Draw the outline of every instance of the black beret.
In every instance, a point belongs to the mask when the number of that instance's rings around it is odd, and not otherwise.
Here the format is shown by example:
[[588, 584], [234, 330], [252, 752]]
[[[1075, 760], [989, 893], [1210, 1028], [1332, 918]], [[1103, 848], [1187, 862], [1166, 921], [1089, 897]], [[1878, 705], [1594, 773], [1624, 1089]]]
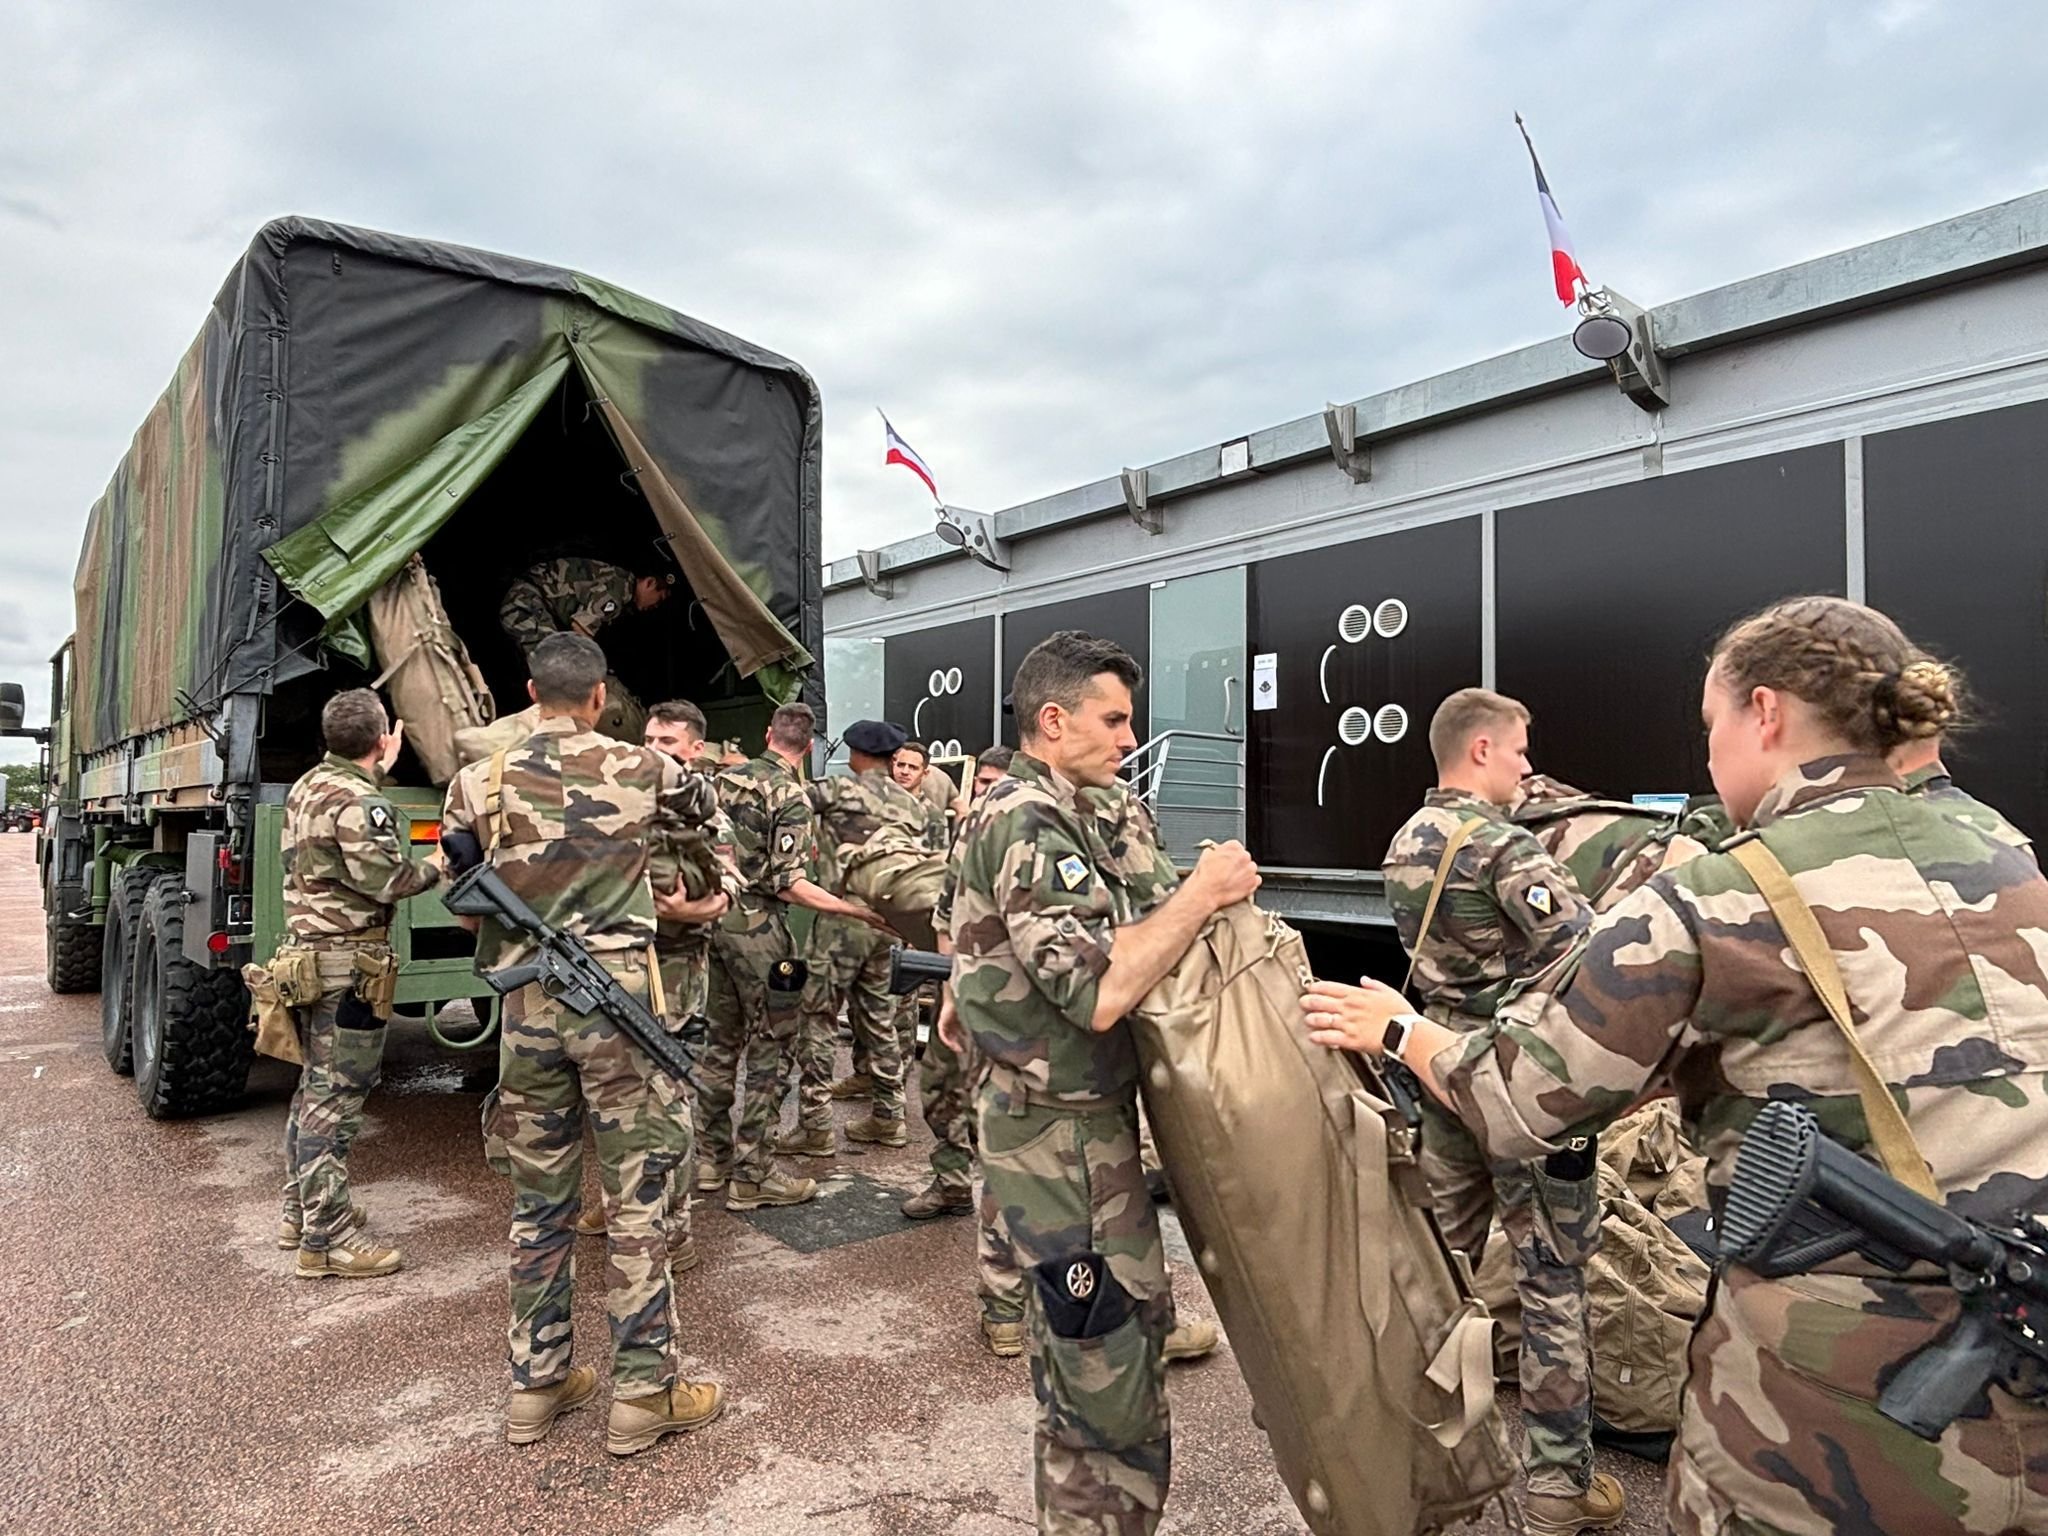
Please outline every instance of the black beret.
[[844, 735], [844, 742], [849, 749], [873, 757], [884, 758], [892, 756], [908, 739], [908, 734], [900, 727], [887, 721], [861, 720], [849, 726]]

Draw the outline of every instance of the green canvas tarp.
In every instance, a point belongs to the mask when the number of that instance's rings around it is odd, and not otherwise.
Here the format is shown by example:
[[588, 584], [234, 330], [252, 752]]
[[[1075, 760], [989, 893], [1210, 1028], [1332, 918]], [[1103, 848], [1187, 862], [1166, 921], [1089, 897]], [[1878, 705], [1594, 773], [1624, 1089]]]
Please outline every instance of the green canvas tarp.
[[201, 331], [89, 517], [75, 583], [77, 748], [86, 752], [208, 712], [220, 699], [307, 670], [321, 646], [356, 647], [355, 618], [371, 594], [464, 505], [569, 379], [601, 414], [627, 475], [645, 499], [703, 614], [740, 672], [779, 699], [803, 682], [822, 633], [818, 556], [821, 407], [814, 381], [797, 364], [584, 275], [488, 253], [294, 218], [267, 224], [221, 290]]

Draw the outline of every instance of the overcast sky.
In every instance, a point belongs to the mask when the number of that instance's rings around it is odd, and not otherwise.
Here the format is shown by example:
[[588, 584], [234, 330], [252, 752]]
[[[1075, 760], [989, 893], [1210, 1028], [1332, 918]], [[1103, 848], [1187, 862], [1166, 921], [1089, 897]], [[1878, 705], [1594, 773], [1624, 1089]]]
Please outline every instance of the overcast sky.
[[826, 404], [825, 552], [832, 557], [928, 529], [929, 500], [907, 472], [881, 467], [877, 404], [934, 466], [949, 501], [995, 510], [1543, 338], [1563, 329], [1515, 109], [1526, 115], [1589, 274], [1651, 304], [2048, 186], [2039, 104], [2048, 26], [2038, 5], [1788, 1], [1697, 6], [1409, 3], [777, 3], [267, 5], [6, 1], [0, 22], [0, 676], [24, 680], [41, 719], [45, 659], [71, 627], [70, 584], [82, 522], [239, 253], [265, 219], [288, 211], [521, 254], [599, 274], [801, 361], [820, 380]]

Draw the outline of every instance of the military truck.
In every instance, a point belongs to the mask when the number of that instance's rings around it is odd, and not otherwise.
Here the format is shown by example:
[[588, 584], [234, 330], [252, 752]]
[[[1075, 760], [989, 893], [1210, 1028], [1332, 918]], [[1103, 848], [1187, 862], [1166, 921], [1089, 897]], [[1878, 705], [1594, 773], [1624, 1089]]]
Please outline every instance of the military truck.
[[[100, 993], [104, 1055], [154, 1118], [217, 1111], [242, 1094], [251, 1057], [240, 965], [273, 951], [281, 930], [281, 805], [291, 781], [320, 759], [319, 710], [334, 691], [379, 680], [364, 613], [370, 597], [419, 553], [503, 714], [526, 705], [523, 657], [497, 623], [505, 586], [541, 560], [575, 554], [675, 576], [671, 600], [600, 631], [615, 673], [644, 701], [686, 696], [703, 706], [717, 735], [754, 740], [772, 707], [802, 693], [823, 708], [811, 658], [821, 643], [819, 545], [820, 398], [799, 365], [602, 281], [520, 259], [290, 217], [259, 231], [87, 520], [75, 583], [75, 632], [52, 661], [50, 727], [23, 732], [21, 687], [0, 685], [0, 728], [46, 740], [52, 789], [38, 846], [52, 990]], [[433, 896], [403, 905], [393, 931], [400, 1008], [429, 1017], [450, 1001], [487, 994], [473, 974], [471, 940]], [[441, 792], [408, 753], [390, 791], [422, 853], [436, 841]]]

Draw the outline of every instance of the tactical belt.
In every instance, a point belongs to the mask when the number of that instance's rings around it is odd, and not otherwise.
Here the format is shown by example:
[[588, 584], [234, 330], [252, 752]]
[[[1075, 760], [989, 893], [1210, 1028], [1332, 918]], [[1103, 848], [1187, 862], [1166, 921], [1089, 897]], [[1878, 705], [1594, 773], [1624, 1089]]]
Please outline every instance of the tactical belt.
[[340, 951], [347, 952], [360, 948], [389, 946], [389, 928], [380, 927], [360, 930], [347, 935], [324, 935], [304, 936], [288, 934], [284, 942], [291, 947], [322, 952]]
[[1132, 1101], [1129, 1095], [1057, 1096], [1028, 1083], [1019, 1069], [990, 1059], [987, 1064], [986, 1083], [1008, 1099], [1007, 1114], [1021, 1118], [1030, 1108], [1043, 1108], [1079, 1115], [1100, 1113], [1125, 1107]]

